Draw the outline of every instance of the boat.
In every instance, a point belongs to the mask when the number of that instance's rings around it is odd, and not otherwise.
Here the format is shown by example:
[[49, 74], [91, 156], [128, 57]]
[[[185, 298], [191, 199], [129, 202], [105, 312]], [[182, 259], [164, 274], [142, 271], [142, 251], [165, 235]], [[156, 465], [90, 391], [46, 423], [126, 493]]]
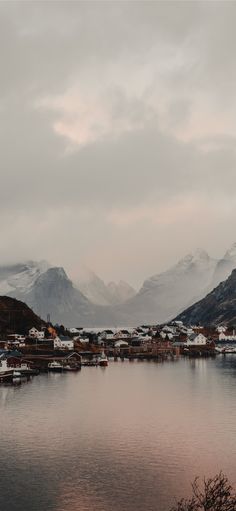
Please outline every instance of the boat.
[[231, 354], [236, 354], [236, 347], [235, 345], [231, 346], [227, 345], [223, 347], [221, 347], [217, 346], [215, 349], [217, 353], [224, 354], [222, 355]]
[[62, 372], [64, 369], [63, 365], [59, 362], [55, 361], [48, 363], [48, 371], [53, 372]]
[[99, 359], [98, 360], [99, 366], [104, 367], [108, 366], [108, 359], [104, 353], [103, 353]]
[[1, 358], [0, 361], [0, 382], [2, 383], [4, 382], [8, 382], [12, 381], [17, 378], [21, 378], [21, 375], [19, 371], [15, 370], [15, 368], [8, 365], [8, 362], [6, 358]]

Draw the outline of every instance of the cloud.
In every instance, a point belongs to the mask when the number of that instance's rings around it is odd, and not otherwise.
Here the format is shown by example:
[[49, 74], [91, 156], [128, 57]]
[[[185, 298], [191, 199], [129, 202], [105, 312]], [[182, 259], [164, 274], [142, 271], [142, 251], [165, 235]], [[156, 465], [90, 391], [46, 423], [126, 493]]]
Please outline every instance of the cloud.
[[[236, 7], [234, 3], [177, 2], [115, 2], [11, 3], [0, 4], [1, 77], [0, 116], [1, 183], [0, 192], [1, 235], [2, 245], [1, 260], [22, 258], [47, 258], [68, 268], [82, 260], [107, 279], [126, 278], [136, 284], [149, 275], [157, 272], [196, 246], [204, 246], [213, 253], [221, 252], [233, 241], [236, 212], [234, 193], [236, 183], [235, 170], [236, 104], [234, 88], [235, 76], [234, 56], [235, 38], [234, 23]], [[132, 263], [133, 250], [137, 259], [136, 268]]]

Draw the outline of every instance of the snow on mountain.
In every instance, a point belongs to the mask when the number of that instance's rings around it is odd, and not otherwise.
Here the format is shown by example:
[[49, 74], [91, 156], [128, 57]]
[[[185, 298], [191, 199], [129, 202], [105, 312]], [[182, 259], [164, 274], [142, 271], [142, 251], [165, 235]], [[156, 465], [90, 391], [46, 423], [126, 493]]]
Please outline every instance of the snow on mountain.
[[32, 287], [22, 294], [21, 300], [22, 299], [36, 312], [42, 317], [47, 319], [47, 314], [50, 314], [51, 320], [53, 322], [59, 322], [61, 323], [66, 321], [67, 325], [77, 316], [79, 321], [79, 315], [89, 310], [89, 302], [74, 286], [66, 274], [63, 268], [59, 267], [52, 267], [40, 275]]
[[210, 288], [212, 289], [215, 287], [221, 282], [227, 279], [231, 273], [234, 268], [235, 270], [236, 266], [236, 241], [226, 252], [222, 259], [219, 260], [216, 266], [213, 276]]
[[0, 266], [0, 295], [8, 295], [13, 294], [16, 298], [19, 293], [23, 293], [30, 289], [34, 284], [38, 277], [43, 273], [49, 268], [49, 264], [45, 261], [36, 262], [32, 261], [27, 261], [29, 262], [18, 264], [12, 265], [8, 265]]
[[139, 292], [134, 295], [135, 291], [126, 283], [122, 281], [118, 284], [112, 282], [107, 285], [95, 274], [89, 271], [75, 284], [69, 279], [63, 268], [52, 267], [46, 262], [29, 262], [7, 266], [0, 266], [0, 294], [16, 298], [22, 300], [44, 319], [50, 314], [52, 321], [63, 323], [67, 326], [92, 326], [107, 325], [111, 326], [122, 325], [134, 326], [143, 323], [161, 323], [171, 319], [203, 297], [213, 289], [220, 281], [225, 280], [236, 266], [236, 243], [234, 243], [221, 260], [217, 261], [209, 256], [206, 251], [199, 249], [195, 252], [186, 256], [165, 272], [155, 275], [145, 280]]

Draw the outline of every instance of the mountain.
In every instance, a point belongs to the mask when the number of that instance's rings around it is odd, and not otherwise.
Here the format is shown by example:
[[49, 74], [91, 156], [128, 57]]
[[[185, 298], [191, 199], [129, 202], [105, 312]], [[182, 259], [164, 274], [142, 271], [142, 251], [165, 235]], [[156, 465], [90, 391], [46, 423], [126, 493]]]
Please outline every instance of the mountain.
[[199, 323], [205, 326], [214, 326], [222, 324], [236, 325], [236, 270], [234, 269], [226, 281], [221, 282], [214, 290], [207, 294], [207, 296], [190, 307], [177, 316], [175, 320], [181, 320], [186, 324], [190, 324], [194, 325]]
[[32, 261], [28, 261], [28, 262], [10, 265], [0, 266], [0, 295], [11, 295], [15, 296], [19, 294], [23, 294], [30, 290], [40, 275], [46, 271], [49, 267], [49, 264], [45, 261], [36, 262]]
[[0, 296], [0, 334], [5, 335], [9, 333], [13, 333], [26, 334], [33, 326], [40, 330], [45, 323], [24, 303], [15, 299], [11, 298], [7, 296]]
[[111, 297], [111, 302], [109, 303], [120, 304], [137, 295], [135, 289], [126, 282], [120, 279], [119, 283], [111, 282], [108, 283], [107, 287], [110, 293]]
[[87, 315], [92, 316], [92, 308], [90, 303], [82, 293], [74, 287], [71, 281], [67, 276], [63, 268], [57, 267], [52, 267], [41, 273], [35, 281], [33, 285], [23, 290], [18, 290], [17, 297], [23, 300], [38, 314], [44, 318], [46, 318], [49, 313], [52, 322], [66, 323], [68, 325], [73, 324], [76, 318], [79, 324], [81, 318], [87, 318]]
[[116, 309], [123, 315], [123, 322], [132, 324], [149, 323], [161, 323], [170, 320], [180, 312], [200, 298], [204, 296], [212, 279], [216, 264], [216, 260], [211, 258], [204, 250], [198, 249], [195, 253], [187, 255], [176, 264], [168, 270], [160, 274], [153, 276], [144, 282], [142, 287], [136, 296], [127, 301], [124, 306], [120, 306]]
[[119, 304], [125, 301], [134, 296], [136, 292], [127, 282], [121, 281], [117, 284], [114, 282], [110, 282], [107, 286], [95, 273], [90, 270], [86, 269], [81, 269], [79, 278], [76, 283], [76, 286], [82, 293], [85, 296], [93, 303], [99, 305], [112, 305]]
[[80, 271], [80, 277], [76, 283], [76, 287], [81, 291], [83, 295], [87, 297], [92, 303], [100, 305], [111, 305], [111, 296], [109, 290], [103, 280], [98, 277], [95, 273], [88, 269], [82, 270], [84, 271]]
[[91, 326], [101, 325], [108, 326], [116, 323], [115, 314], [109, 307], [96, 306], [87, 299], [80, 290], [76, 288], [68, 277], [63, 268], [57, 267], [50, 267], [46, 262], [34, 262], [30, 261], [25, 263], [5, 266], [0, 267], [0, 293], [4, 294], [22, 301], [34, 310], [34, 312], [46, 320], [49, 313], [52, 323], [62, 323], [68, 326], [74, 325]]
[[209, 291], [214, 288], [221, 282], [227, 279], [227, 277], [231, 274], [232, 270], [236, 268], [236, 243], [234, 243], [226, 252], [222, 259], [219, 260], [216, 266], [213, 276]]
[[232, 268], [236, 267], [236, 242], [226, 253], [220, 261], [213, 259], [202, 249], [186, 256], [165, 272], [153, 276], [145, 280], [139, 292], [134, 295], [134, 291], [129, 285], [122, 281], [118, 284], [112, 282], [107, 285], [92, 272], [88, 272], [86, 276], [79, 279], [79, 283], [73, 284], [62, 267], [52, 267], [44, 261], [39, 263], [30, 261], [25, 263], [0, 267], [0, 293], [23, 301], [33, 308], [34, 312], [46, 319], [49, 313], [52, 322], [62, 323], [68, 326], [99, 326], [103, 327], [120, 326], [133, 326], [143, 323], [162, 323], [168, 321], [199, 300], [212, 290], [221, 279], [228, 276]]

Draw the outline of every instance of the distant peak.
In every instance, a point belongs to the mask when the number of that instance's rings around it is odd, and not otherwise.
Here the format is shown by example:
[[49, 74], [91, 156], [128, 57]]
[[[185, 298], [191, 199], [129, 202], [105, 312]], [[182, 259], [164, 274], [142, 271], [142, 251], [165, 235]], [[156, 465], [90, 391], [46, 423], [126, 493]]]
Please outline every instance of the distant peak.
[[235, 258], [236, 260], [236, 242], [234, 242], [231, 247], [227, 250], [224, 256], [224, 259], [230, 259]]
[[68, 279], [68, 278], [65, 271], [63, 267], [52, 267], [48, 269], [46, 273], [45, 271], [45, 276], [46, 274], [51, 275], [56, 275], [63, 278]]

